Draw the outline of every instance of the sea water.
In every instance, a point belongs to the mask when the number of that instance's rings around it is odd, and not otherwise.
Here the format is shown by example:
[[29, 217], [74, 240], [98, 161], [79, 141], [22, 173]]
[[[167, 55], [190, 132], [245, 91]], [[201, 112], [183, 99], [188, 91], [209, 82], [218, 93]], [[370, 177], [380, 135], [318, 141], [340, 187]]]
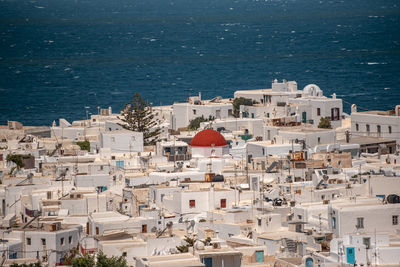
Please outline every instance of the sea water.
[[400, 102], [400, 3], [396, 0], [381, 1], [367, 0], [154, 0], [0, 0], [0, 124], [5, 124], [9, 120], [16, 120], [28, 125], [50, 125], [52, 121], [61, 118], [72, 120], [85, 119], [87, 106], [89, 114], [97, 114], [99, 107], [105, 108], [111, 106], [116, 113], [127, 103], [134, 92], [138, 92], [153, 105], [166, 105], [178, 101], [185, 101], [187, 97], [202, 92], [203, 99], [217, 96], [232, 97], [235, 90], [263, 88], [270, 88], [272, 79], [297, 80], [300, 89], [311, 82], [319, 85], [327, 97], [334, 93], [343, 100], [344, 111], [349, 112], [351, 103], [357, 104], [360, 109], [391, 109]]

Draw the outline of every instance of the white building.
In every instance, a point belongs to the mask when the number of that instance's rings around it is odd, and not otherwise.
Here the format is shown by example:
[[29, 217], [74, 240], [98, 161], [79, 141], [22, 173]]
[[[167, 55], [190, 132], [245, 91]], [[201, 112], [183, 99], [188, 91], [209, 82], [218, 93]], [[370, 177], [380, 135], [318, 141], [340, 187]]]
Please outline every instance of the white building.
[[85, 136], [85, 127], [83, 126], [74, 126], [70, 124], [67, 120], [63, 119], [59, 119], [59, 126], [56, 126], [54, 122], [51, 128], [51, 137], [55, 137], [61, 139], [67, 138], [73, 140], [79, 140]]
[[333, 239], [330, 243], [330, 258], [334, 262], [339, 263], [356, 264], [359, 266], [365, 266], [376, 265], [374, 266], [388, 265], [397, 266], [400, 262], [400, 248], [397, 238], [392, 238], [388, 235], [374, 234], [360, 234], [354, 235], [346, 235], [342, 238]]
[[329, 118], [332, 128], [336, 128], [341, 127], [342, 122], [342, 112], [343, 107], [341, 99], [337, 99], [334, 93], [332, 98], [328, 98], [322, 95], [322, 90], [316, 85], [312, 84], [306, 86], [303, 90], [303, 94], [301, 98], [291, 98], [289, 101], [290, 104], [298, 105], [297, 115], [301, 116], [301, 121], [304, 123], [311, 123], [314, 127], [318, 127], [321, 118]]
[[387, 111], [370, 111], [358, 112], [356, 105], [352, 105], [351, 122], [351, 133], [352, 137], [361, 137], [365, 136], [382, 138], [390, 140], [396, 140], [398, 145], [400, 142], [400, 105], [396, 106], [394, 112], [393, 110]]
[[309, 84], [302, 90], [298, 90], [296, 81], [289, 81], [283, 80], [281, 83], [274, 79], [271, 89], [243, 90], [235, 92], [235, 98], [244, 97], [252, 100], [258, 103], [253, 106], [247, 106], [241, 109], [243, 117], [258, 118], [275, 118], [292, 116], [296, 116], [298, 122], [308, 123], [317, 128], [321, 118], [326, 117], [330, 119], [332, 127], [336, 128], [341, 126], [342, 114], [342, 100], [336, 98], [335, 93], [332, 98], [323, 97], [323, 92], [316, 84]]
[[170, 120], [171, 122], [171, 128], [175, 130], [179, 128], [185, 127], [189, 125], [190, 121], [198, 117], [203, 117], [207, 120], [210, 116], [216, 119], [225, 119], [233, 116], [233, 108], [232, 104], [228, 101], [223, 100], [216, 98], [214, 100], [206, 101], [201, 100], [201, 95], [198, 97], [191, 97], [187, 103], [173, 103], [173, 112]]
[[271, 89], [266, 89], [244, 90], [235, 91], [234, 96], [236, 99], [241, 97], [250, 99], [258, 103], [263, 104], [266, 106], [285, 106], [290, 96], [291, 97], [301, 97], [302, 92], [297, 89], [297, 83], [294, 81], [289, 81], [284, 80], [280, 83], [275, 79], [272, 84]]
[[125, 130], [118, 130], [116, 131], [109, 131], [100, 133], [100, 148], [110, 148], [113, 153], [136, 152], [143, 152], [143, 133], [136, 132]]
[[65, 226], [58, 222], [50, 222], [43, 224], [43, 229], [32, 229], [28, 228], [21, 230], [20, 229], [13, 231], [20, 236], [20, 239], [24, 241], [24, 258], [35, 258], [38, 256], [41, 261], [47, 261], [50, 266], [54, 266], [58, 263], [62, 262], [65, 257], [68, 256], [71, 250], [77, 249], [80, 238], [81, 226]]
[[302, 151], [302, 145], [300, 144], [292, 143], [294, 144], [289, 143], [283, 144], [271, 144], [271, 142], [267, 141], [261, 141], [259, 142], [248, 142], [247, 145], [247, 152], [249, 159], [252, 158], [271, 156], [285, 157], [285, 156], [289, 155], [290, 150], [291, 151]]
[[105, 196], [93, 192], [81, 191], [72, 191], [68, 197], [61, 198], [61, 210], [68, 210], [68, 215], [87, 215], [93, 212], [105, 212], [107, 208], [107, 200]]
[[216, 188], [210, 187], [211, 188], [196, 189], [192, 189], [181, 191], [173, 191], [171, 195], [167, 195], [163, 197], [164, 206], [168, 211], [180, 214], [192, 214], [205, 212], [211, 210], [218, 208], [224, 208], [231, 207], [234, 202], [235, 204], [235, 191], [231, 189], [220, 188]]
[[324, 129], [305, 127], [282, 127], [279, 131], [279, 136], [286, 140], [290, 142], [295, 142], [299, 143], [299, 140], [304, 141], [304, 148], [313, 148], [318, 145], [325, 144], [334, 144], [336, 140], [335, 130], [329, 129]]
[[377, 204], [375, 205], [367, 204], [346, 203], [346, 204], [332, 206], [328, 213], [329, 218], [328, 221], [330, 229], [336, 237], [343, 237], [344, 235], [357, 233], [361, 234], [382, 233], [392, 233], [400, 230], [399, 218], [400, 214], [400, 204]]

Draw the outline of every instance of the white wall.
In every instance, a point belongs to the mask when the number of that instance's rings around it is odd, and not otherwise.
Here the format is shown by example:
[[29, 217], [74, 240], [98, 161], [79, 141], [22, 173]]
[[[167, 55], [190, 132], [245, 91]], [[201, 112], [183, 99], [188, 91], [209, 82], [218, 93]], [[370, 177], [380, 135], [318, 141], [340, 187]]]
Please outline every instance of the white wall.
[[[334, 120], [330, 122], [333, 129], [337, 128], [341, 126], [341, 117], [343, 112], [342, 101], [341, 99], [330, 98], [322, 97], [306, 97], [302, 98], [289, 99], [290, 103], [303, 105], [306, 108], [303, 110], [307, 112], [307, 120], [313, 120], [313, 126], [317, 128], [321, 118], [326, 117], [331, 118], [331, 109], [335, 108], [339, 108], [340, 120]], [[317, 111], [318, 107], [320, 110], [320, 115], [318, 115]], [[299, 112], [300, 118], [302, 118], [302, 112]]]
[[[194, 119], [203, 115], [207, 120], [211, 115], [217, 119], [223, 119], [228, 118], [229, 110], [233, 110], [232, 104], [212, 104], [196, 105], [188, 103], [175, 103], [173, 106], [173, 117], [172, 128], [175, 130], [179, 128], [189, 126], [190, 120]], [[220, 113], [220, 118], [217, 117], [218, 110]]]
[[[248, 155], [252, 155], [253, 158], [260, 157], [264, 157], [267, 155], [274, 155], [281, 156], [288, 155], [290, 150], [292, 150], [292, 144], [287, 144], [271, 145], [265, 144], [261, 142], [249, 142], [247, 145]], [[293, 150], [296, 151], [301, 151], [303, 147], [299, 144], [293, 144]]]
[[[254, 136], [263, 136], [263, 121], [262, 119], [258, 119], [242, 118], [235, 119], [227, 118], [229, 119], [220, 120], [216, 120], [212, 122], [211, 126], [212, 129], [216, 130], [221, 127], [223, 127], [228, 131], [239, 131], [247, 129], [249, 133], [250, 134]], [[205, 121], [204, 125], [210, 125], [210, 123], [206, 122]]]
[[77, 175], [75, 179], [75, 183], [77, 187], [95, 187], [104, 186], [108, 188], [109, 188], [110, 184], [110, 177], [107, 173], [106, 175]]
[[305, 131], [301, 131], [299, 128], [299, 131], [288, 131], [280, 130], [279, 132], [279, 136], [290, 141], [298, 139], [299, 140], [304, 140], [306, 144], [306, 147], [311, 148], [315, 147], [316, 145], [323, 144], [331, 144], [335, 143], [335, 131], [333, 130], [323, 130], [319, 129], [314, 131], [309, 130]]
[[[381, 138], [396, 140], [398, 144], [400, 141], [400, 116], [387, 116], [381, 115], [369, 114], [362, 112], [353, 112], [351, 115], [351, 133], [353, 137], [362, 136], [383, 137]], [[377, 129], [378, 124], [381, 126], [381, 134], [378, 134]], [[370, 127], [370, 131], [368, 134], [366, 127], [367, 123]], [[356, 129], [356, 124], [358, 124], [359, 130]], [[389, 125], [391, 128], [391, 133], [389, 133]]]
[[[381, 205], [367, 206], [363, 205], [359, 206], [341, 207], [333, 207], [331, 214], [330, 212], [328, 222], [332, 225], [332, 217], [336, 217], [336, 229], [332, 229], [335, 236], [340, 237], [344, 235], [354, 233], [358, 231], [364, 233], [373, 233], [375, 232], [380, 233], [395, 232], [396, 230], [400, 230], [400, 222], [396, 225], [392, 225], [392, 216], [395, 215], [399, 216], [400, 221], [400, 204], [387, 204], [385, 205]], [[357, 230], [356, 226], [357, 222], [357, 218], [364, 218], [364, 228]]]
[[120, 131], [102, 132], [100, 135], [100, 146], [103, 148], [110, 148], [113, 153], [134, 152], [142, 152], [144, 148], [143, 147], [143, 133], [129, 131], [127, 130], [118, 130]]

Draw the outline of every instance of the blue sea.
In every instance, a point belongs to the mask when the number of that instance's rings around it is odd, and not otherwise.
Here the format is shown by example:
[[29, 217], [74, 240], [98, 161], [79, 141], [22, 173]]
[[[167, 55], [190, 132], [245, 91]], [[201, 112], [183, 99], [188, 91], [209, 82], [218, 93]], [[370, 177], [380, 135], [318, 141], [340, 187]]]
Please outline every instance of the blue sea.
[[86, 115], [85, 106], [93, 114], [97, 113], [97, 107], [112, 107], [114, 112], [120, 110], [135, 92], [139, 92], [142, 96], [154, 105], [171, 104], [175, 101], [183, 101], [190, 95], [194, 95], [201, 91], [204, 98], [211, 98], [215, 96], [232, 97], [236, 89], [270, 88], [272, 79], [296, 80], [301, 88], [310, 83], [318, 84], [326, 95], [336, 94], [343, 99], [345, 112], [349, 112], [351, 103], [355, 103], [362, 109], [390, 109], [400, 102], [400, 1], [393, 0], [221, 0], [0, 0], [0, 124], [6, 124], [7, 120], [17, 120], [26, 125], [50, 125], [52, 121], [62, 117], [71, 120], [83, 119]]

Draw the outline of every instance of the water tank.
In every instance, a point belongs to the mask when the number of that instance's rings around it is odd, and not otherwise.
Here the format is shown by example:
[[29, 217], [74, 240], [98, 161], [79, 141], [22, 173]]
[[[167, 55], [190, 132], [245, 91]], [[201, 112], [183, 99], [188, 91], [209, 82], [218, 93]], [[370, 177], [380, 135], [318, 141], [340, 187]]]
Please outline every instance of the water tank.
[[394, 194], [391, 194], [386, 197], [387, 202], [393, 204], [400, 203], [400, 197], [398, 195]]
[[224, 180], [224, 176], [222, 175], [215, 175], [212, 180], [214, 182], [223, 182]]
[[273, 201], [273, 206], [281, 206], [282, 204], [282, 199], [278, 198], [275, 198]]

